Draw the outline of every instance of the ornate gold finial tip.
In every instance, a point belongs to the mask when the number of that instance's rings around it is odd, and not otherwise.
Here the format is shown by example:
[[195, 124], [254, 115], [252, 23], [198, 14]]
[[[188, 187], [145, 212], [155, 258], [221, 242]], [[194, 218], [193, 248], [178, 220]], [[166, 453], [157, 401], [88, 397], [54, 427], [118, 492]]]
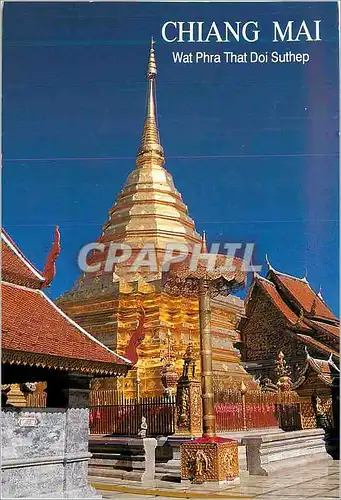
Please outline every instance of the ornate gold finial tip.
[[151, 39], [150, 55], [149, 58], [147, 74], [147, 78], [150, 79], [155, 78], [157, 71], [156, 63], [154, 46], [155, 42], [153, 36]]
[[208, 252], [207, 248], [206, 239], [206, 233], [204, 230], [202, 236], [201, 240], [202, 242], [201, 246], [201, 250], [203, 253], [207, 253]]

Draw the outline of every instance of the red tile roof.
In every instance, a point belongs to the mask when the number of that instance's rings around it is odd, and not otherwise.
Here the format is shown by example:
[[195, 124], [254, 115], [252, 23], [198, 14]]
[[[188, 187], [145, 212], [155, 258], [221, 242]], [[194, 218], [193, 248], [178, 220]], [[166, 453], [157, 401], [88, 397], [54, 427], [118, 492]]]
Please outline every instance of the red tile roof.
[[[263, 289], [271, 299], [274, 304], [279, 310], [287, 320], [289, 320], [292, 325], [296, 324], [298, 320], [298, 316], [293, 312], [283, 300], [276, 289], [275, 285], [269, 281], [261, 277], [256, 278]], [[302, 322], [299, 328], [310, 331], [310, 328]]]
[[29, 261], [3, 229], [1, 233], [2, 247], [2, 326], [3, 330], [2, 341], [3, 362], [41, 366], [61, 369], [95, 373], [99, 375], [116, 374], [126, 372], [130, 362], [109, 349], [78, 325], [57, 307], [44, 293], [40, 288], [44, 281], [44, 277], [40, 273]]
[[104, 364], [103, 371], [110, 371], [109, 364], [128, 365], [128, 361], [107, 348], [64, 314], [41, 290], [28, 288], [18, 285], [7, 283], [2, 283], [2, 325], [3, 329], [2, 342], [2, 349], [42, 355], [79, 360], [92, 363]]
[[40, 288], [45, 279], [35, 267], [25, 256], [7, 233], [2, 228], [1, 233], [1, 258], [2, 276], [4, 280], [17, 283], [26, 284], [35, 288]]
[[307, 281], [293, 277], [274, 271], [274, 273], [283, 285], [289, 292], [299, 303], [304, 310], [309, 313], [312, 308], [315, 299], [315, 312], [314, 316], [324, 318], [332, 319], [337, 320], [336, 316], [332, 312], [318, 295], [312, 289]]

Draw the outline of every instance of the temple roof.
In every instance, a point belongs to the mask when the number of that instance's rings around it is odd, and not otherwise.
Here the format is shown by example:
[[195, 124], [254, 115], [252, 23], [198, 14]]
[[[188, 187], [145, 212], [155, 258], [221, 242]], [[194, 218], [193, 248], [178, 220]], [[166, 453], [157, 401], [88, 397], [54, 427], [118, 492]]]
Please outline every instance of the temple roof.
[[12, 239], [3, 228], [1, 231], [1, 238], [2, 242], [1, 247], [1, 265], [2, 279], [7, 281], [30, 286], [33, 288], [40, 288], [45, 279], [35, 266], [31, 263]]
[[258, 300], [262, 300], [257, 291], [261, 289], [287, 323], [287, 328], [305, 345], [315, 349], [323, 355], [333, 354], [338, 356], [339, 321], [329, 308], [322, 298], [321, 293], [316, 293], [309, 284], [306, 278], [301, 279], [275, 270], [267, 260], [269, 270], [266, 277], [255, 274], [249, 290], [245, 300], [246, 306], [246, 316], [241, 325], [242, 329], [251, 318], [254, 305]]
[[[276, 288], [274, 284], [268, 280], [263, 278], [259, 276], [257, 279], [261, 287], [270, 298], [273, 303], [278, 309], [285, 318], [289, 321], [291, 325], [297, 324], [299, 319], [298, 315], [287, 305], [281, 297]], [[310, 328], [303, 323], [302, 328], [306, 330], [310, 330]]]
[[[2, 232], [3, 271], [4, 278], [10, 274], [11, 281], [2, 281], [2, 359], [4, 363], [29, 365], [94, 374], [98, 376], [124, 374], [128, 369], [130, 362], [109, 349], [78, 325], [59, 309], [37, 285], [42, 277], [7, 235]], [[24, 278], [28, 281], [32, 280], [31, 286], [21, 284]], [[33, 277], [37, 278], [35, 283]]]
[[324, 318], [330, 320], [337, 320], [336, 316], [332, 312], [321, 298], [321, 296], [312, 289], [309, 283], [305, 278], [303, 279], [297, 278], [271, 269], [268, 274], [270, 280], [276, 282], [280, 282], [292, 299], [292, 300], [297, 302], [303, 309], [306, 313], [311, 314], [315, 317]]

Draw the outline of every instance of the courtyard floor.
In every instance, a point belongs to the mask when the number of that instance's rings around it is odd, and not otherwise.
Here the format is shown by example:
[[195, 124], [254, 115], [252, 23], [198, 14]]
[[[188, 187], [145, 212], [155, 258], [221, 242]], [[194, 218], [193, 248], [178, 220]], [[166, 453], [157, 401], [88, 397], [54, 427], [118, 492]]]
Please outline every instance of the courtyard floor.
[[142, 487], [140, 483], [124, 483], [119, 480], [104, 478], [90, 482], [104, 498], [122, 500], [145, 500], [153, 498], [160, 500], [167, 500], [183, 498], [199, 498], [203, 499], [220, 498], [238, 499], [245, 498], [257, 498], [257, 500], [298, 500], [302, 499], [327, 500], [332, 500], [340, 498], [339, 483], [339, 461], [333, 461], [329, 458], [311, 463], [302, 464], [298, 467], [285, 469], [272, 475], [271, 477], [249, 476], [247, 472], [241, 471], [240, 484], [233, 484], [217, 487], [198, 485], [186, 485], [161, 481], [155, 481], [154, 486]]

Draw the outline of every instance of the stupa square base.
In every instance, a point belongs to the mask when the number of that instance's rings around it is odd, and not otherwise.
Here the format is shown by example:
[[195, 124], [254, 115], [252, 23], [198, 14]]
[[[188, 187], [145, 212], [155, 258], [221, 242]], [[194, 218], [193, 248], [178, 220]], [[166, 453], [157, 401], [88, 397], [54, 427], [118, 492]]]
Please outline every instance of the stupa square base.
[[201, 437], [181, 445], [181, 481], [187, 480], [192, 483], [199, 484], [207, 483], [221, 485], [233, 482], [237, 482], [239, 475], [238, 448], [238, 441], [230, 439], [218, 437], [207, 438]]

